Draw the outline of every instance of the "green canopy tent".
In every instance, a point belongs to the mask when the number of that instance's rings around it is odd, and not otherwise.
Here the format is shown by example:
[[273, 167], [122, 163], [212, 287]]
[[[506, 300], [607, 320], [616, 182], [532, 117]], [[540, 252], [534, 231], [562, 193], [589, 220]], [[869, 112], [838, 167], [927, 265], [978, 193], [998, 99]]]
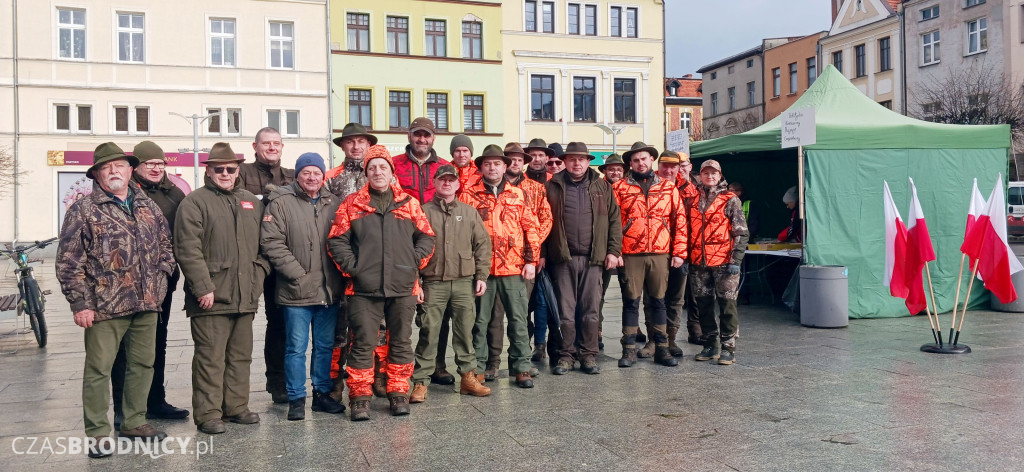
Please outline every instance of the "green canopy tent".
[[[916, 120], [891, 111], [869, 99], [831, 65], [790, 109], [815, 108], [816, 143], [803, 148], [804, 168], [804, 204], [807, 233], [804, 242], [805, 263], [815, 265], [841, 265], [849, 267], [849, 311], [852, 318], [896, 317], [909, 315], [901, 299], [891, 297], [883, 283], [885, 239], [882, 196], [883, 180], [887, 180], [904, 220], [907, 216], [910, 198], [908, 177], [914, 178], [938, 260], [930, 268], [939, 313], [952, 311], [960, 260], [960, 251], [972, 181], [975, 177], [986, 198], [999, 173], [1006, 175], [1010, 138], [1009, 125], [975, 126], [940, 124]], [[694, 162], [710, 158], [721, 161], [726, 179], [742, 175], [752, 180], [778, 179], [784, 185], [772, 199], [798, 180], [797, 149], [781, 150], [781, 116], [747, 132], [690, 144]], [[972, 303], [979, 303], [987, 293], [976, 283]]]

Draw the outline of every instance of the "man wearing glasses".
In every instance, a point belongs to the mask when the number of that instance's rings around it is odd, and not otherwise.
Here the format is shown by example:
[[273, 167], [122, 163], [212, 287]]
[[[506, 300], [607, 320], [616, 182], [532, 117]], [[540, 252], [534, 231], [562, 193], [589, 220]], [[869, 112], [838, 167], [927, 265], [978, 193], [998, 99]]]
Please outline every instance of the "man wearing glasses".
[[178, 207], [174, 235], [174, 251], [185, 279], [185, 310], [190, 319], [194, 348], [192, 371], [193, 397], [193, 418], [200, 432], [218, 434], [226, 431], [224, 420], [241, 424], [254, 424], [260, 421], [258, 414], [248, 409], [251, 356], [253, 347], [252, 323], [270, 266], [259, 250], [259, 232], [264, 206], [258, 198], [238, 185], [240, 159], [226, 143], [215, 143], [206, 164], [205, 186], [190, 193]]

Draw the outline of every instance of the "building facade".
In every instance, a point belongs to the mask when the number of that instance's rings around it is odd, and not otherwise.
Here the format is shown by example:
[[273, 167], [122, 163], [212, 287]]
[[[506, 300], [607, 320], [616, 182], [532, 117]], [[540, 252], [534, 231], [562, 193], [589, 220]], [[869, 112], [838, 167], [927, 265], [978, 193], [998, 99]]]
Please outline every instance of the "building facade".
[[662, 148], [665, 141], [664, 93], [660, 90], [664, 82], [664, 0], [636, 0], [629, 2], [558, 0], [518, 0], [502, 2], [503, 17], [502, 40], [505, 134], [506, 141], [528, 142], [531, 138], [542, 138], [549, 142], [583, 141], [599, 157], [611, 152], [614, 144], [620, 152], [637, 140]]
[[183, 0], [175, 2], [123, 1], [19, 2], [12, 16], [12, 0], [0, 0], [0, 9], [6, 32], [17, 26], [16, 40], [8, 33], [0, 42], [0, 142], [13, 152], [16, 147], [21, 182], [0, 200], [0, 240], [32, 240], [56, 236], [64, 212], [81, 190], [91, 191], [91, 182], [84, 177], [96, 145], [111, 140], [129, 152], [140, 141], [153, 140], [170, 155], [169, 173], [179, 175], [191, 185], [195, 181], [192, 166], [193, 124], [171, 113], [202, 116], [217, 114], [199, 125], [199, 146], [204, 149], [221, 140], [251, 161], [253, 136], [264, 125], [280, 128], [285, 143], [283, 163], [290, 164], [304, 151], [328, 153], [326, 9], [325, 1], [276, 0], [272, 1], [228, 0], [214, 4], [198, 0]]
[[819, 68], [827, 64], [832, 64], [860, 90], [880, 104], [890, 109], [898, 111], [903, 111], [903, 72], [901, 67], [900, 52], [902, 41], [900, 20], [898, 16], [899, 0], [845, 0], [838, 9], [832, 26], [827, 35], [818, 42], [820, 46], [818, 60]]
[[765, 121], [770, 121], [788, 108], [813, 84], [819, 73], [817, 51], [818, 41], [826, 33], [820, 32], [803, 37], [764, 51], [764, 75], [763, 79], [765, 94]]
[[693, 77], [692, 74], [687, 74], [682, 77], [676, 78], [665, 78], [665, 111], [667, 127], [666, 132], [676, 131], [682, 129], [688, 131], [690, 141], [700, 140], [702, 135], [702, 119], [703, 105], [701, 91], [701, 80]]
[[[408, 140], [408, 126], [416, 117], [425, 116], [433, 121], [437, 130], [434, 147], [442, 158], [450, 158], [448, 151], [451, 137], [464, 132], [473, 139], [475, 148], [480, 151], [485, 145], [502, 143], [504, 132], [502, 73], [502, 6], [500, 1], [395, 0], [386, 2], [370, 0], [331, 0], [331, 33], [333, 128], [336, 136], [347, 122], [360, 122], [394, 153], [404, 152]], [[339, 163], [342, 156], [340, 149], [335, 149], [335, 162]]]

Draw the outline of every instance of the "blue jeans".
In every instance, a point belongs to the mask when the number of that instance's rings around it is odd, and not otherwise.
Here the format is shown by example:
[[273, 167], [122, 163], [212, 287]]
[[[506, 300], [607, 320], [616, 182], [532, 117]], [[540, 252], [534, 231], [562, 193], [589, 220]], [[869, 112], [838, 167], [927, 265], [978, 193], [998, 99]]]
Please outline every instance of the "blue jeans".
[[322, 393], [330, 392], [333, 385], [330, 372], [338, 309], [336, 305], [328, 306], [281, 306], [285, 328], [285, 365], [286, 385], [289, 401], [306, 397], [305, 383], [306, 379], [306, 368], [305, 361], [311, 326], [313, 335], [313, 350], [311, 360], [312, 366], [310, 370], [313, 388]]

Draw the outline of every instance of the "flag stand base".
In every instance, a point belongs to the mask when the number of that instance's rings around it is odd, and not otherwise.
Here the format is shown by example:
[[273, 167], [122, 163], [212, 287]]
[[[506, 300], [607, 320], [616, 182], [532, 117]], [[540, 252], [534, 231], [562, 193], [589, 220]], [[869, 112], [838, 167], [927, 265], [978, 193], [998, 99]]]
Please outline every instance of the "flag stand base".
[[941, 346], [933, 343], [922, 345], [920, 349], [921, 351], [929, 353], [944, 354], [963, 354], [972, 352], [970, 347], [966, 345], [955, 345], [945, 344]]

